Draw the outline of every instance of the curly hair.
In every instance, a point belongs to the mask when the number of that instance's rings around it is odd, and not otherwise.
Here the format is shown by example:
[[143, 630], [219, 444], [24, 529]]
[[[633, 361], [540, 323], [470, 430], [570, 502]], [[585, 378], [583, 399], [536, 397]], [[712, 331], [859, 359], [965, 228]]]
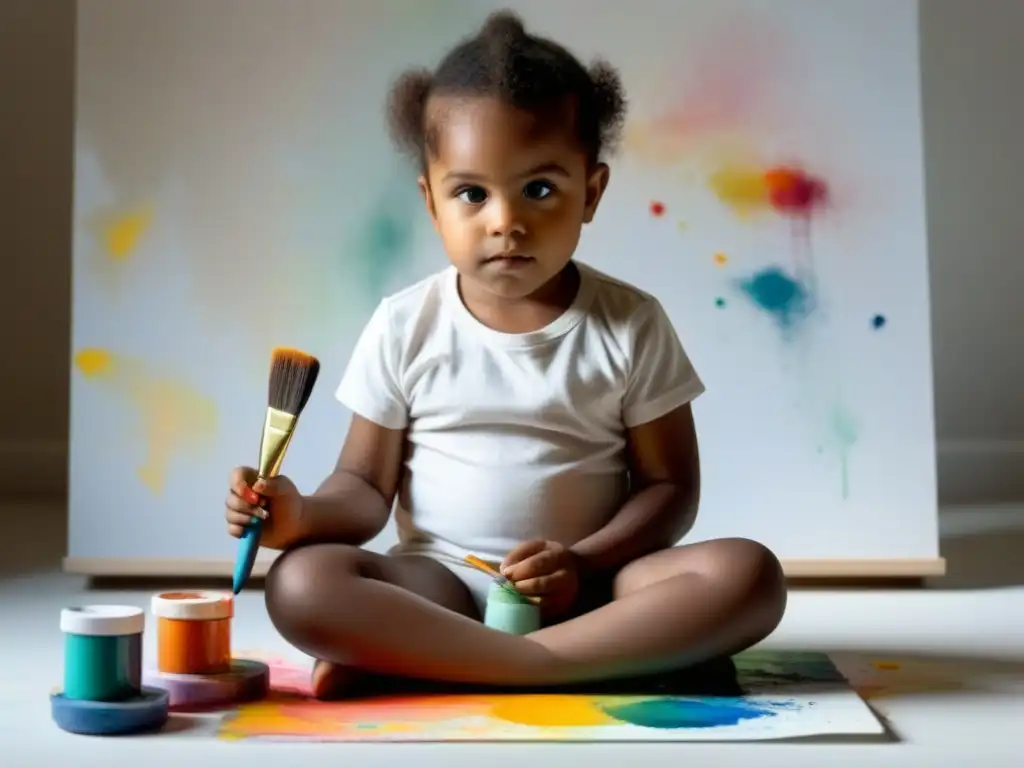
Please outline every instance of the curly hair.
[[463, 40], [442, 59], [435, 71], [416, 69], [403, 72], [393, 84], [386, 104], [390, 135], [396, 147], [425, 167], [428, 155], [436, 150], [436, 126], [427, 126], [427, 103], [431, 96], [468, 96], [497, 97], [516, 108], [535, 113], [556, 114], [567, 105], [574, 107], [576, 139], [591, 165], [596, 163], [617, 143], [625, 117], [626, 101], [621, 80], [616, 70], [603, 60], [596, 60], [587, 68], [565, 48], [554, 41], [528, 34], [516, 13], [506, 10], [493, 13], [476, 34]]

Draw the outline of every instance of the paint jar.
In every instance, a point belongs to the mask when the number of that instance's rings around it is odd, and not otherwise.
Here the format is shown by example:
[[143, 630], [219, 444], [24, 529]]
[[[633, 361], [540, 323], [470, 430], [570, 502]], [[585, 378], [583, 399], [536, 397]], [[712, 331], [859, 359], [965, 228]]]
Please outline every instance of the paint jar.
[[494, 582], [490, 587], [486, 601], [484, 622], [486, 626], [513, 634], [524, 635], [539, 629], [541, 625], [540, 607], [528, 599]]
[[64, 678], [63, 695], [64, 699], [102, 702], [126, 700], [137, 695], [141, 685], [142, 639], [145, 623], [144, 610], [133, 606], [103, 605], [64, 608], [61, 613], [60, 626], [65, 638]]
[[165, 592], [152, 597], [152, 611], [157, 620], [158, 668], [160, 672], [172, 674], [221, 674], [229, 671], [231, 664], [231, 621], [233, 617], [233, 599], [227, 595], [211, 592]]

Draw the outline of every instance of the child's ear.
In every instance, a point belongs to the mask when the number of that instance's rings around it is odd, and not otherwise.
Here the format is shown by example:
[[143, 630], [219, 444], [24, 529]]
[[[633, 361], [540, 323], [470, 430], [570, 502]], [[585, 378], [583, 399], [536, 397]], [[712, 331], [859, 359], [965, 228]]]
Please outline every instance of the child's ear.
[[435, 206], [428, 179], [423, 175], [418, 176], [418, 184], [421, 194], [424, 199], [426, 209], [436, 230], [437, 226], [437, 219]]
[[610, 169], [606, 163], [598, 163], [592, 171], [588, 179], [585, 206], [583, 219], [584, 223], [589, 223], [593, 220], [598, 206], [609, 181]]

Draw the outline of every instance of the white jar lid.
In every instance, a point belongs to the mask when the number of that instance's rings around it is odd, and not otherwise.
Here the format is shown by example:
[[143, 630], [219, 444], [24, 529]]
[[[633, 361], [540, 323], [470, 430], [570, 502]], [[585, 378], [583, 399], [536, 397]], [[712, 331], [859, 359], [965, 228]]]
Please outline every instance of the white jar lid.
[[61, 631], [71, 634], [95, 636], [113, 636], [139, 634], [145, 630], [145, 614], [143, 609], [133, 606], [111, 605], [86, 605], [86, 606], [64, 608], [61, 612], [60, 625]]
[[159, 618], [200, 621], [225, 619], [233, 617], [233, 597], [224, 593], [201, 591], [160, 592], [152, 597], [152, 613]]

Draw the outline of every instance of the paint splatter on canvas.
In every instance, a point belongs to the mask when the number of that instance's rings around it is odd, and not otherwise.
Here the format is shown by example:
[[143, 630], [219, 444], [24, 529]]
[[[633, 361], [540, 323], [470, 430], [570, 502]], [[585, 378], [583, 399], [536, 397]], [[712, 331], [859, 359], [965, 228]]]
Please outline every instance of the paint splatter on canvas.
[[626, 741], [757, 740], [828, 734], [881, 734], [880, 724], [824, 654], [787, 654], [751, 651], [736, 657], [737, 680], [743, 695], [679, 695], [654, 692], [644, 695], [537, 693], [512, 694], [468, 693], [389, 695], [322, 703], [309, 698], [309, 667], [282, 659], [263, 658], [272, 668], [272, 695], [264, 701], [244, 705], [224, 717], [218, 734], [226, 740], [248, 739], [331, 741]]
[[141, 459], [135, 469], [136, 478], [154, 493], [162, 493], [170, 460], [181, 453], [193, 451], [216, 432], [217, 413], [215, 403], [191, 386], [154, 372], [149, 365], [133, 357], [121, 355], [104, 348], [83, 348], [74, 355], [74, 365], [80, 375], [96, 386], [102, 387], [120, 402], [126, 403], [135, 411], [142, 442]]
[[737, 284], [742, 294], [758, 309], [768, 315], [782, 332], [788, 336], [799, 327], [802, 322], [807, 319], [814, 309], [813, 295], [808, 285], [795, 276], [788, 274], [781, 267], [773, 266], [758, 271], [746, 278], [739, 280]]
[[125, 261], [135, 253], [140, 243], [150, 227], [152, 219], [152, 212], [147, 209], [138, 209], [104, 217], [101, 226], [101, 237], [105, 252], [109, 258], [115, 261]]

